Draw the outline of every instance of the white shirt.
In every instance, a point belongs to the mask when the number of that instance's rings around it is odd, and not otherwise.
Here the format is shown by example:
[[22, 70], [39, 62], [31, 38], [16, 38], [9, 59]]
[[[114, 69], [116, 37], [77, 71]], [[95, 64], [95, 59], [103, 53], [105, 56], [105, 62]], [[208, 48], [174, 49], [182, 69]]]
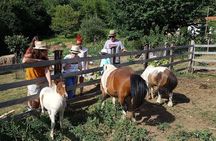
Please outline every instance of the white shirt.
[[[124, 49], [125, 48], [122, 43], [122, 42], [116, 39], [114, 42], [110, 39], [106, 41], [104, 47], [102, 48], [107, 49], [108, 54], [120, 53], [122, 49]], [[120, 57], [116, 57], [115, 63], [120, 63]], [[111, 63], [113, 63], [113, 59], [111, 59]], [[115, 52], [113, 52], [114, 50], [115, 47]]]
[[[87, 57], [88, 53], [88, 48], [82, 47], [82, 48], [81, 52], [77, 55], [81, 58], [83, 58]], [[82, 70], [87, 70], [88, 68], [88, 62], [86, 61], [82, 61], [81, 64], [82, 66]]]

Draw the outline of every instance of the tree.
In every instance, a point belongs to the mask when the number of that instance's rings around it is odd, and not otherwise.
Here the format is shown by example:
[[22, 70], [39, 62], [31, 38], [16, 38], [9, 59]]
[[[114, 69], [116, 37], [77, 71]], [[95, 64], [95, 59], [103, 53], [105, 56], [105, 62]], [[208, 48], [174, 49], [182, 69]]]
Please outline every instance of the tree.
[[78, 24], [79, 12], [73, 10], [73, 8], [68, 5], [58, 5], [55, 9], [54, 16], [53, 14], [52, 20], [51, 27], [56, 33], [63, 34], [66, 36], [76, 30], [77, 24]]
[[9, 49], [11, 53], [15, 53], [16, 55], [16, 63], [19, 63], [25, 50], [28, 45], [28, 38], [27, 38], [22, 35], [15, 35], [11, 36], [5, 36], [5, 43], [7, 44], [8, 48]]
[[6, 35], [21, 34], [27, 36], [44, 35], [48, 35], [46, 34], [51, 32], [49, 27], [50, 23], [50, 17], [47, 13], [42, 0], [1, 0], [0, 3], [0, 31], [0, 44], [1, 50], [0, 55], [2, 54], [6, 54], [9, 52], [2, 52], [6, 50], [5, 48], [6, 46], [4, 42], [4, 38]]
[[96, 38], [99, 40], [105, 37], [106, 36], [105, 29], [105, 25], [102, 21], [102, 20], [96, 17], [91, 17], [84, 19], [82, 22], [81, 26], [80, 31], [82, 34], [86, 42], [93, 42], [95, 37]]
[[109, 0], [115, 10], [110, 10], [110, 14], [114, 16], [112, 17], [113, 21], [113, 25], [114, 25], [123, 30], [129, 31], [128, 35], [129, 34], [133, 40], [133, 38], [138, 38], [149, 34], [151, 29], [157, 26], [162, 30], [166, 25], [168, 31], [175, 31], [179, 27], [187, 26], [196, 22], [201, 22], [204, 18], [206, 14], [206, 10], [207, 6], [211, 6], [211, 14], [215, 13], [216, 8], [214, 6], [215, 0], [205, 0], [207, 1], [199, 0], [188, 0], [184, 1], [178, 0], [160, 1], [152, 0], [143, 1], [137, 0]]

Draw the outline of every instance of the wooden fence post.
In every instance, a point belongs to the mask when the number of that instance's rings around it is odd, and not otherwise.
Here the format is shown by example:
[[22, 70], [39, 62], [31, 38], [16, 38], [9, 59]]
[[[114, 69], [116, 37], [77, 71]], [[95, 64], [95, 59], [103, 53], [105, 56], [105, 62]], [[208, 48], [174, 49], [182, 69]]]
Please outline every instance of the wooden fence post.
[[[144, 51], [146, 51], [144, 54], [144, 60], [145, 60], [149, 59], [149, 45], [145, 45], [144, 47]], [[145, 62], [144, 65], [144, 70], [147, 68], [148, 64], [148, 62]]]
[[169, 52], [170, 58], [169, 59], [169, 63], [172, 65], [169, 65], [169, 69], [172, 70], [173, 70], [173, 65], [170, 63], [173, 63], [174, 57], [172, 56], [174, 51], [174, 45], [172, 43], [170, 47], [171, 48]]
[[[54, 58], [55, 60], [59, 60], [62, 59], [62, 52], [64, 51], [60, 50], [55, 50], [54, 53]], [[59, 64], [55, 64], [54, 67], [54, 73], [55, 75], [59, 73], [61, 73], [62, 68], [62, 64], [61, 63]]]
[[193, 71], [193, 62], [194, 52], [195, 44], [194, 40], [191, 40], [191, 45], [193, 46], [189, 48], [188, 51], [190, 54], [188, 55], [188, 59], [190, 59], [189, 63], [188, 64], [188, 72], [189, 72], [193, 73], [194, 69]]

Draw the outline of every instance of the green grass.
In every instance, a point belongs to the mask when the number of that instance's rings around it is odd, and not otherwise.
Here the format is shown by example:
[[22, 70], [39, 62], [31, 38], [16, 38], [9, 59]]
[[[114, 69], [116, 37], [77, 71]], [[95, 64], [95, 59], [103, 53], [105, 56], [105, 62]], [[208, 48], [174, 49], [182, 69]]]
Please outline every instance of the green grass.
[[215, 141], [216, 139], [212, 134], [211, 132], [207, 130], [203, 130], [189, 131], [179, 130], [181, 131], [178, 131], [172, 135], [171, 134], [168, 138], [169, 141], [190, 141], [194, 140], [201, 141]]
[[[64, 121], [64, 126], [61, 132], [59, 128], [59, 123], [56, 124], [55, 133], [55, 140], [84, 140], [89, 141], [114, 140], [112, 141], [127, 140], [133, 141], [142, 140], [149, 141], [152, 139], [148, 136], [148, 132], [145, 128], [138, 126], [134, 123], [128, 120], [123, 120], [121, 117], [122, 112], [120, 107], [116, 106], [116, 107], [112, 104], [111, 100], [107, 100], [104, 108], [102, 110], [100, 107], [100, 102], [97, 103], [89, 107], [88, 109], [75, 112], [66, 111]], [[50, 140], [49, 134], [50, 130], [50, 121], [48, 115], [42, 115], [44, 116], [37, 117], [31, 116], [25, 119], [17, 121], [13, 120], [8, 122], [0, 122], [0, 140], [27, 140], [31, 141], [38, 140], [43, 141]]]

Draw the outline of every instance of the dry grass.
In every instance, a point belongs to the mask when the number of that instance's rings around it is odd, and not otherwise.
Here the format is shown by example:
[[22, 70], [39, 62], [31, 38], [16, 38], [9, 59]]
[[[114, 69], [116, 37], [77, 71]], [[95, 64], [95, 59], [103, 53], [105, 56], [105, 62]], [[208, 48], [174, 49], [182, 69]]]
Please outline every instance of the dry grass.
[[[24, 97], [27, 95], [27, 90], [26, 86], [23, 87], [15, 88], [2, 91], [0, 91], [0, 102], [2, 102], [10, 100], [19, 98]], [[0, 84], [12, 83], [13, 82], [24, 80], [24, 72], [22, 71], [17, 72], [11, 73], [0, 75]], [[17, 105], [12, 106], [5, 108], [1, 108], [0, 111], [0, 115], [7, 112], [11, 110], [15, 110], [15, 113], [19, 113], [23, 111], [26, 104], [19, 104]]]

